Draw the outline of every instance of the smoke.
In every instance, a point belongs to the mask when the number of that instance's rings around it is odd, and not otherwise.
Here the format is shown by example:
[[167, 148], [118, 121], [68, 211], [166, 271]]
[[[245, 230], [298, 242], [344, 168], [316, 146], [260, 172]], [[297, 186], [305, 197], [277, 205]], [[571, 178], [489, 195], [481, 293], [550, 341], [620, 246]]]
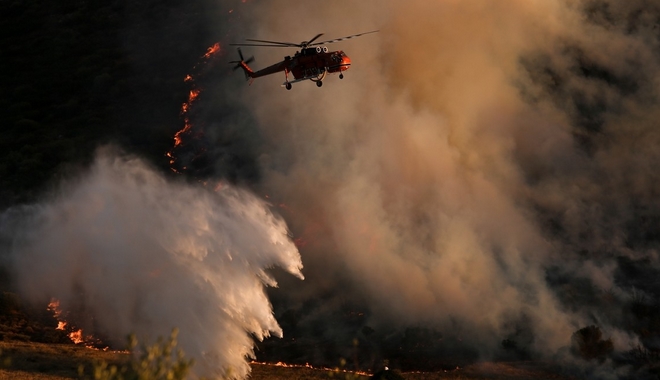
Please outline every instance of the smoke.
[[269, 206], [246, 191], [218, 182], [205, 186], [168, 181], [137, 158], [123, 156], [110, 149], [101, 150], [88, 173], [62, 187], [58, 195], [40, 204], [7, 211], [2, 216], [5, 236], [11, 236], [19, 289], [32, 301], [47, 301], [51, 296], [59, 299], [64, 310], [83, 311], [82, 315], [92, 315], [93, 324], [87, 323], [85, 332], [111, 337], [118, 346], [126, 343], [120, 340], [132, 332], [150, 343], [176, 327], [180, 329], [179, 346], [197, 361], [194, 369], [198, 374], [244, 378], [250, 371], [244, 358], [253, 356], [254, 337], [260, 340], [273, 334], [282, 337], [282, 331], [273, 316], [270, 304], [264, 291], [264, 285], [276, 286], [276, 282], [265, 270], [277, 265], [302, 279], [300, 255], [288, 236], [285, 223], [270, 212]]
[[[508, 333], [503, 326], [511, 319], [532, 318], [538, 349], [555, 350], [574, 329], [572, 314], [560, 312], [552, 293], [546, 288], [543, 269], [551, 257], [551, 245], [539, 231], [532, 214], [520, 200], [522, 176], [512, 159], [516, 136], [530, 124], [554, 123], [528, 110], [508, 75], [517, 68], [516, 55], [525, 41], [515, 41], [531, 22], [523, 20], [523, 14], [537, 12], [536, 18], [549, 12], [520, 3], [495, 6], [446, 2], [379, 5], [388, 11], [377, 25], [370, 25], [358, 16], [347, 16], [341, 29], [347, 32], [382, 29], [379, 35], [362, 38], [343, 48], [355, 61], [344, 82], [329, 79], [322, 94], [310, 86], [300, 85], [277, 100], [265, 83], [251, 91], [263, 128], [289, 136], [264, 158], [265, 186], [294, 211], [292, 226], [295, 232], [315, 223], [323, 226], [327, 234], [319, 250], [303, 249], [304, 261], [313, 269], [318, 255], [332, 255], [348, 273], [349, 286], [365, 298], [377, 324], [383, 320], [398, 324], [432, 326], [445, 330], [458, 319], [462, 326], [461, 339], [480, 344], [485, 351], [493, 350]], [[279, 156], [295, 157], [284, 166]], [[312, 16], [295, 14], [297, 19], [307, 20]], [[549, 137], [563, 143], [561, 134]]]
[[[376, 29], [381, 32], [331, 46], [346, 51], [354, 63], [343, 81], [330, 76], [321, 90], [305, 82], [294, 84], [292, 91], [283, 91], [278, 75], [258, 79], [241, 94], [261, 128], [258, 188], [287, 205], [283, 212], [295, 236], [306, 243], [300, 250], [308, 272], [305, 289], [282, 287], [289, 295], [273, 292], [284, 308], [300, 309], [309, 295], [331, 293], [368, 311], [365, 326], [430, 326], [474, 347], [482, 355], [491, 357], [506, 337], [524, 340], [529, 350], [547, 355], [569, 344], [571, 332], [588, 324], [599, 324], [622, 350], [637, 342], [634, 332], [625, 332], [624, 314], [607, 311], [601, 300], [612, 293], [622, 308], [634, 286], [655, 297], [657, 291], [647, 277], [633, 281], [629, 273], [642, 262], [657, 272], [657, 127], [657, 7], [648, 2], [587, 1], [577, 2], [551, 1], [466, 2], [462, 1], [340, 2], [303, 6], [285, 0], [251, 5], [258, 28], [247, 37], [299, 42], [323, 31], [328, 38]], [[257, 57], [256, 69], [282, 58], [279, 49], [243, 50]], [[337, 340], [362, 335], [356, 329]], [[273, 17], [277, 9], [293, 10]]]

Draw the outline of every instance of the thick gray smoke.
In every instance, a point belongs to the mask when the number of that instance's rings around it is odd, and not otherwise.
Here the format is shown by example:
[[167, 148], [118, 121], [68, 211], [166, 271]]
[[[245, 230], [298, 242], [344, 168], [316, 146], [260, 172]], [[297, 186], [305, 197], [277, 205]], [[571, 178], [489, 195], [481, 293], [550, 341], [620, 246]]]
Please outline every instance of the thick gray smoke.
[[195, 372], [207, 376], [223, 375], [229, 378], [243, 378], [250, 372], [245, 358], [253, 355], [253, 337], [262, 339], [271, 335], [282, 335], [264, 291], [264, 285], [275, 286], [277, 282], [264, 271], [272, 266], [279, 266], [302, 279], [300, 255], [288, 236], [285, 223], [271, 213], [267, 204], [246, 192], [218, 181], [202, 186], [167, 181], [138, 159], [125, 157], [106, 149], [100, 152], [89, 173], [63, 187], [60, 194], [39, 205], [10, 210], [3, 214], [3, 232], [11, 238], [19, 289], [28, 299], [48, 301], [52, 297], [59, 299], [63, 310], [81, 311], [93, 317], [95, 330], [83, 330], [109, 337], [120, 346], [127, 335], [135, 332], [143, 341], [152, 342], [175, 327], [180, 329], [178, 341], [181, 348], [196, 360]]
[[[624, 303], [634, 286], [652, 294], [648, 284], [631, 282], [620, 263], [645, 261], [645, 266], [657, 269], [658, 162], [656, 125], [658, 70], [657, 7], [648, 2], [586, 1], [405, 1], [334, 2], [307, 6], [287, 0], [250, 4], [258, 29], [246, 37], [298, 42], [324, 31], [329, 38], [380, 28], [380, 33], [328, 46], [344, 50], [354, 61], [344, 80], [328, 77], [321, 90], [309, 83], [296, 83], [291, 91], [282, 90], [283, 74], [258, 79], [241, 95], [261, 126], [260, 189], [286, 205], [283, 212], [293, 231], [305, 244], [301, 249], [310, 283], [321, 294], [339, 287], [342, 298], [360, 300], [370, 312], [367, 324], [393, 323], [400, 326], [432, 326], [472, 343], [483, 354], [492, 354], [504, 339], [528, 330], [527, 347], [539, 353], [551, 353], [569, 344], [572, 331], [597, 323], [620, 351], [639, 343], [635, 331], [624, 331], [622, 315], [597, 307], [607, 294]], [[243, 49], [257, 56], [256, 70], [287, 55], [281, 49]]]
[[[355, 61], [344, 82], [331, 77], [321, 91], [305, 82], [281, 96], [275, 96], [279, 79], [255, 83], [249, 90], [258, 118], [276, 147], [262, 156], [265, 187], [292, 209], [294, 230], [320, 224], [324, 234], [301, 238], [313, 240], [318, 249], [302, 250], [311, 268], [330, 254], [349, 274], [350, 286], [364, 298], [377, 319], [447, 328], [457, 319], [465, 330], [462, 339], [481, 341], [488, 351], [508, 333], [504, 326], [510, 319], [530, 318], [534, 323], [537, 349], [556, 350], [581, 322], [579, 316], [561, 311], [545, 282], [544, 268], [552, 262], [553, 246], [542, 234], [525, 199], [525, 180], [515, 161], [516, 139], [527, 137], [525, 145], [548, 144], [547, 153], [554, 155], [559, 147], [576, 156], [566, 128], [554, 113], [532, 108], [520, 96], [514, 81], [518, 76], [520, 52], [545, 35], [546, 15], [560, 12], [559, 5], [530, 5], [526, 2], [508, 2], [504, 5], [451, 2], [364, 3], [334, 19], [320, 20], [312, 15], [344, 8], [333, 5], [278, 18], [271, 29], [259, 30], [263, 36], [277, 35], [281, 25], [300, 25], [280, 38], [286, 41], [313, 30], [332, 32], [331, 36], [381, 28], [380, 35], [367, 36], [341, 46]], [[270, 3], [264, 12], [287, 5]], [[374, 9], [380, 9], [382, 14], [365, 18]], [[313, 20], [321, 25], [304, 22], [294, 20]]]

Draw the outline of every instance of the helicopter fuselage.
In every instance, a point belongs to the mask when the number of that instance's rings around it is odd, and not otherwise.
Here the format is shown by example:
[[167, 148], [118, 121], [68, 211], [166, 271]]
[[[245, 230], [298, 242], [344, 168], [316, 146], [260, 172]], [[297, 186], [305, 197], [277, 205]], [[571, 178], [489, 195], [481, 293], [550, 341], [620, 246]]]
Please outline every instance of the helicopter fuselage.
[[245, 63], [240, 64], [246, 72], [247, 76], [251, 78], [256, 78], [284, 71], [288, 80], [288, 73], [292, 74], [296, 81], [308, 79], [314, 81], [321, 80], [326, 73], [339, 73], [349, 69], [351, 62], [350, 58], [342, 51], [330, 51], [325, 47], [318, 47], [314, 48], [306, 48], [299, 51], [292, 57], [287, 55], [283, 61], [277, 63], [263, 69], [256, 71], [252, 71]]
[[351, 64], [350, 58], [342, 51], [327, 52], [327, 48], [323, 49], [319, 52], [314, 48], [308, 48], [296, 53], [293, 57], [286, 56], [284, 61], [286, 69], [293, 74], [294, 78], [301, 79], [316, 77], [320, 75], [324, 72], [331, 73], [336, 73], [347, 70]]

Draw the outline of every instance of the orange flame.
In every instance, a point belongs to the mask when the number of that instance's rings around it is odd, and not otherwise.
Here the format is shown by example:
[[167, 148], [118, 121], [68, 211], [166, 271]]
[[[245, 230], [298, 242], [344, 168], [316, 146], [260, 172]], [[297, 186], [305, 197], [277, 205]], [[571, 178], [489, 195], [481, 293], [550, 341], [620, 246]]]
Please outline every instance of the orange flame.
[[[192, 104], [198, 97], [202, 90], [196, 89], [192, 89], [189, 93], [188, 101], [182, 104], [181, 115], [186, 115], [190, 109]], [[175, 133], [174, 138], [175, 142], [173, 148], [174, 148], [181, 144], [182, 140], [181, 135], [186, 132], [192, 128], [192, 126], [188, 117], [184, 117], [184, 128]], [[170, 159], [170, 164], [174, 164], [174, 158], [171, 150], [167, 155]]]
[[181, 113], [182, 115], [186, 114], [189, 110], [192, 104], [198, 97], [201, 91], [202, 90], [196, 89], [192, 89], [194, 90], [190, 90], [189, 95], [188, 101], [182, 104]]
[[210, 58], [213, 54], [217, 53], [220, 49], [220, 47], [219, 43], [215, 43], [215, 44], [207, 49], [207, 53], [202, 57], [205, 58]]
[[[56, 329], [63, 331], [70, 331], [68, 334], [69, 339], [75, 344], [84, 344], [86, 348], [90, 349], [108, 351], [111, 349], [107, 346], [103, 348], [99, 348], [102, 343], [102, 341], [91, 335], [84, 336], [82, 328], [75, 330], [75, 328], [70, 326], [68, 322], [63, 319], [64, 312], [60, 307], [60, 301], [54, 298], [53, 297], [47, 307], [47, 310], [51, 311], [58, 322]], [[111, 351], [115, 353], [129, 353], [126, 351]]]
[[[58, 330], [67, 331], [68, 322], [63, 319], [63, 311], [60, 307], [60, 302], [58, 299], [52, 298], [50, 302], [47, 307], [47, 310], [51, 311], [58, 322], [56, 329]], [[77, 331], [73, 331], [70, 333], [68, 335], [72, 342], [76, 344], [83, 343], [84, 341], [82, 329], [78, 329]], [[92, 336], [87, 338], [92, 339]]]
[[60, 304], [59, 300], [52, 298], [49, 304], [48, 305], [47, 310], [51, 311], [56, 319], [60, 316], [62, 312], [59, 308]]
[[69, 334], [69, 338], [71, 339], [73, 343], [77, 344], [85, 342], [84, 341], [82, 331], [82, 329], [79, 329], [79, 330], [72, 332]]
[[[193, 87], [189, 92], [188, 100], [182, 104], [180, 114], [183, 118], [184, 122], [184, 127], [174, 134], [174, 145], [166, 155], [169, 159], [170, 168], [174, 173], [179, 173], [179, 171], [173, 167], [176, 160], [174, 153], [174, 149], [178, 147], [182, 143], [184, 134], [192, 129], [192, 124], [188, 115], [188, 114], [191, 109], [192, 105], [199, 96], [202, 90], [194, 87], [194, 81], [192, 75], [186, 75], [183, 82], [190, 82]], [[220, 43], [216, 43], [208, 48], [206, 53], [201, 57], [204, 59], [208, 59], [213, 55], [220, 51]]]
[[[192, 126], [186, 117], [184, 128], [179, 131], [175, 133], [174, 138], [175, 143], [174, 144], [174, 148], [181, 144], [182, 140], [181, 135], [191, 129], [193, 127]], [[173, 163], [174, 159], [169, 162]]]
[[188, 103], [192, 103], [199, 95], [200, 94], [200, 90], [199, 90], [194, 89], [190, 91], [189, 95], [189, 99]]

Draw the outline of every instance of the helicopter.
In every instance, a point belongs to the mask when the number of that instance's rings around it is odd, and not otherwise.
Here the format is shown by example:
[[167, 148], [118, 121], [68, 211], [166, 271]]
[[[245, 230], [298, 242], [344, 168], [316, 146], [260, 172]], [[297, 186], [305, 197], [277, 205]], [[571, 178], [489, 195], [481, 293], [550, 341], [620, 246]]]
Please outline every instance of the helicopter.
[[[308, 41], [297, 43], [262, 40], [246, 39], [248, 41], [258, 43], [229, 44], [233, 46], [238, 46], [239, 61], [228, 62], [235, 65], [234, 70], [241, 68], [244, 72], [246, 79], [251, 81], [256, 78], [284, 71], [286, 81], [281, 85], [290, 91], [293, 83], [308, 80], [314, 81], [319, 88], [323, 85], [323, 81], [328, 73], [333, 74], [339, 73], [339, 78], [344, 79], [343, 71], [348, 70], [351, 64], [350, 58], [341, 50], [331, 51], [324, 45], [369, 34], [379, 32], [377, 30], [319, 42], [314, 42], [324, 34], [318, 34]], [[281, 61], [258, 71], [254, 71], [247, 65], [255, 60], [253, 56], [245, 60], [242, 53], [240, 46], [277, 47], [300, 47], [293, 57], [287, 56]], [[289, 73], [293, 74], [293, 80], [289, 80]]]

